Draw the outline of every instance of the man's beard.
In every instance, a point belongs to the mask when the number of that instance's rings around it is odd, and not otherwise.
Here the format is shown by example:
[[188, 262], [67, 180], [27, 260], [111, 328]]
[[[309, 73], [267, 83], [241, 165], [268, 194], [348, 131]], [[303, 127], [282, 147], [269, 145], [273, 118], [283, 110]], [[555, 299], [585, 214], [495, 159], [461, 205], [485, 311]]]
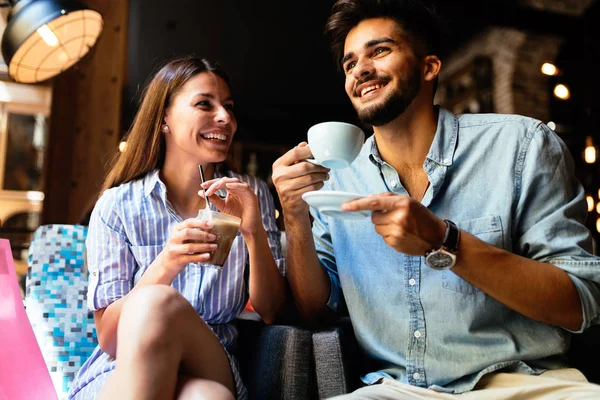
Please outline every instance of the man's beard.
[[421, 83], [419, 79], [418, 72], [415, 70], [408, 78], [400, 81], [400, 89], [393, 92], [380, 102], [376, 104], [359, 109], [355, 108], [357, 112], [359, 120], [363, 123], [375, 126], [382, 126], [387, 124], [395, 119], [403, 113], [411, 104], [417, 95], [420, 89]]

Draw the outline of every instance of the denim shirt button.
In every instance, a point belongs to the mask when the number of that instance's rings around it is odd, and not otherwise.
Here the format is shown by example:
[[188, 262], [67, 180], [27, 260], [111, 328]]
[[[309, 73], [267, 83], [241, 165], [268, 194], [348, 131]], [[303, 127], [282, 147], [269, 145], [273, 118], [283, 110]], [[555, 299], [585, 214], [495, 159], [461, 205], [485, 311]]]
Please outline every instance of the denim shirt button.
[[414, 335], [416, 338], [420, 338], [421, 337], [421, 333], [418, 331], [416, 331], [415, 330]]
[[392, 189], [393, 188], [397, 188], [398, 184], [398, 182], [394, 180], [394, 181], [391, 182]]
[[414, 286], [416, 284], [416, 280], [413, 278], [411, 278], [408, 283], [409, 283], [410, 286]]
[[415, 373], [414, 372], [413, 377], [415, 380], [419, 380], [420, 379], [420, 375], [419, 373]]

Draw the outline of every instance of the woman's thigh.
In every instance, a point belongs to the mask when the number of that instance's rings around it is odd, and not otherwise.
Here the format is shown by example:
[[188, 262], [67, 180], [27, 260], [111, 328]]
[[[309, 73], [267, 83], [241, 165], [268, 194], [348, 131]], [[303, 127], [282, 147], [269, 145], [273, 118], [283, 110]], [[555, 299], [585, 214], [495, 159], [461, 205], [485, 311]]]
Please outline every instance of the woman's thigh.
[[217, 336], [191, 305], [177, 290], [165, 285], [152, 285], [137, 289], [129, 294], [122, 307], [118, 323], [116, 365], [115, 372], [104, 388], [103, 393], [118, 393], [129, 389], [141, 393], [145, 391], [156, 393], [170, 392], [175, 389], [178, 373], [218, 382], [235, 394], [235, 386], [228, 355]]

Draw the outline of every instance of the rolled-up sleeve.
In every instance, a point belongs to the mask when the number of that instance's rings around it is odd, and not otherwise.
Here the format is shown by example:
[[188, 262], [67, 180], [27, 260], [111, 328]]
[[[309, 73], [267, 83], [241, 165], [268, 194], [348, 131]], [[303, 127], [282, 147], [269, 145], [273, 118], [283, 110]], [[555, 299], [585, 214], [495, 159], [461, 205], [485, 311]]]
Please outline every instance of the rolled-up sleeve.
[[115, 198], [113, 190], [108, 189], [98, 201], [91, 215], [86, 245], [87, 253], [87, 263], [89, 271], [89, 281], [87, 301], [89, 310], [95, 311], [106, 307], [113, 302], [126, 295], [133, 288], [133, 278], [137, 264], [130, 250], [130, 246], [125, 235], [123, 224], [118, 214], [118, 204]]
[[517, 198], [516, 210], [518, 223], [515, 228], [515, 253], [533, 259], [555, 265], [567, 272], [573, 281], [581, 300], [583, 315], [583, 324], [577, 332], [581, 332], [591, 324], [600, 323], [600, 259], [592, 254], [592, 235], [584, 224], [587, 212], [584, 190], [575, 177], [573, 160], [568, 150], [560, 138], [543, 124], [539, 124], [531, 131], [516, 168]]
[[312, 231], [316, 250], [319, 260], [327, 272], [331, 282], [331, 291], [327, 306], [335, 312], [339, 311], [341, 307], [345, 305], [338, 272], [330, 233], [328, 229], [328, 225], [324, 217], [317, 211], [311, 208], [311, 213], [314, 219]]

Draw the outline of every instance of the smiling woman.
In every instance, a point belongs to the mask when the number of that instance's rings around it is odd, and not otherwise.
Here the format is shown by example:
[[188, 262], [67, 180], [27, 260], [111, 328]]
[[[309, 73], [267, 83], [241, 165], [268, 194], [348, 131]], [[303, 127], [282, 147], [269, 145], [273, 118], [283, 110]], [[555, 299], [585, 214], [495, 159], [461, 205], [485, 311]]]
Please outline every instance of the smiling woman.
[[[99, 346], [80, 370], [71, 388], [70, 398], [80, 399], [122, 397], [174, 398], [179, 395], [201, 394], [212, 399], [245, 399], [246, 393], [232, 349], [237, 340], [237, 331], [231, 322], [241, 312], [250, 297], [255, 309], [267, 323], [273, 320], [282, 310], [287, 292], [282, 274], [284, 266], [272, 197], [264, 181], [217, 167], [227, 157], [237, 126], [228, 79], [218, 66], [206, 60], [188, 57], [174, 60], [162, 67], [150, 81], [127, 139], [127, 149], [118, 156], [104, 183], [102, 194], [91, 215], [86, 246], [90, 277], [88, 307], [94, 312]], [[195, 218], [206, 205], [213, 211], [230, 215], [241, 221], [229, 253], [219, 248], [219, 228], [214, 221]], [[212, 255], [220, 251], [227, 257], [222, 269], [208, 268]], [[210, 202], [197, 194], [202, 186]], [[203, 184], [200, 178], [199, 165], [207, 179]], [[217, 195], [217, 191], [226, 193], [224, 199]]]
[[[231, 138], [238, 127], [232, 112], [233, 104], [229, 90], [229, 79], [219, 66], [203, 59], [183, 58], [169, 62], [156, 73], [144, 92], [138, 113], [134, 120], [132, 127], [125, 139], [128, 144], [128, 151], [121, 154], [116, 153], [114, 165], [107, 177], [102, 191], [141, 176], [156, 168], [162, 168], [166, 159], [167, 140], [174, 138], [171, 128], [175, 129], [175, 135], [180, 136], [179, 129], [196, 117], [203, 111], [214, 110], [215, 97], [226, 96], [225, 101], [217, 111], [227, 110], [230, 121], [225, 123], [215, 123], [225, 126], [217, 129], [229, 130]], [[170, 115], [183, 116], [186, 122], [177, 123]], [[198, 138], [194, 137], [202, 132], [198, 131], [193, 133], [195, 142]], [[203, 83], [211, 84], [204, 89]], [[188, 110], [197, 110], [187, 114]]]
[[187, 81], [169, 102], [165, 111], [164, 122], [162, 129], [166, 143], [165, 163], [163, 167], [165, 175], [172, 170], [177, 171], [181, 163], [188, 159], [197, 166], [200, 160], [208, 166], [210, 177], [212, 177], [212, 164], [224, 161], [237, 127], [237, 122], [233, 112], [233, 102], [228, 84], [222, 76], [211, 72], [204, 72], [197, 74]]

